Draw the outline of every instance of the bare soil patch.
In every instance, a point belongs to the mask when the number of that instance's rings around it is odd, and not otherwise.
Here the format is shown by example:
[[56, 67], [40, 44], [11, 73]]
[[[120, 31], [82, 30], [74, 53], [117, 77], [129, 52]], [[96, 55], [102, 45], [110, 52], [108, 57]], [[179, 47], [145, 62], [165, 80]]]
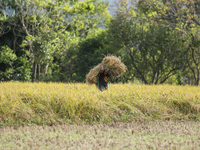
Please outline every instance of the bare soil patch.
[[190, 122], [166, 121], [153, 121], [151, 122], [143, 122], [121, 123], [100, 124], [90, 125], [66, 125], [44, 126], [35, 126], [17, 127], [6, 127], [0, 129], [0, 149], [37, 149], [41, 150], [48, 149], [56, 150], [65, 149], [75, 150], [80, 149], [135, 149], [141, 150], [142, 149], [153, 149], [166, 150], [170, 149], [189, 150], [193, 149], [197, 150], [200, 149], [200, 123], [191, 121]]

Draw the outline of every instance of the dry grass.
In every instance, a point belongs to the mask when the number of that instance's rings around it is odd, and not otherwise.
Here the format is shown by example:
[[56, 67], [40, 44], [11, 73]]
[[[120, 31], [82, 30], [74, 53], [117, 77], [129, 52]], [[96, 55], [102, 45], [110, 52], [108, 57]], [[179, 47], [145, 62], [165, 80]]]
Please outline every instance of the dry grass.
[[9, 150], [18, 149], [16, 150], [25, 149], [35, 149], [42, 150], [46, 149], [51, 150], [62, 150], [67, 149], [74, 150], [85, 149], [89, 150], [108, 149], [119, 149], [117, 150], [126, 149], [144, 150], [148, 149], [155, 150], [153, 149], [166, 150], [196, 150], [200, 149], [200, 126], [198, 122], [176, 122], [166, 121], [164, 122], [157, 121], [153, 122], [143, 122], [121, 123], [100, 124], [92, 125], [59, 125], [51, 127], [49, 126], [30, 126], [15, 128], [6, 128], [0, 129], [0, 149], [5, 150], [3, 149]]
[[112, 56], [114, 55], [109, 55], [105, 57], [102, 62], [103, 63], [105, 67], [109, 68], [109, 73], [108, 71], [109, 75], [110, 75], [115, 78], [119, 76], [120, 75], [121, 75], [126, 72], [126, 68], [127, 69], [125, 65], [123, 65], [125, 64], [121, 62], [121, 58], [120, 57]]
[[5, 82], [0, 84], [0, 126], [25, 125], [31, 124], [46, 125], [69, 123], [103, 123], [115, 121], [122, 121], [126, 122], [136, 120], [199, 120], [200, 114], [200, 98], [199, 87], [185, 86], [159, 85], [145, 85], [123, 84], [110, 84], [108, 91], [100, 92], [94, 85], [90, 86], [86, 84], [75, 84], [53, 83], [27, 83]]
[[99, 63], [98, 65], [94, 67], [94, 68], [90, 70], [88, 74], [86, 76], [86, 82], [89, 84], [96, 84], [94, 85], [98, 86], [98, 77], [97, 76], [101, 69], [101, 65]]

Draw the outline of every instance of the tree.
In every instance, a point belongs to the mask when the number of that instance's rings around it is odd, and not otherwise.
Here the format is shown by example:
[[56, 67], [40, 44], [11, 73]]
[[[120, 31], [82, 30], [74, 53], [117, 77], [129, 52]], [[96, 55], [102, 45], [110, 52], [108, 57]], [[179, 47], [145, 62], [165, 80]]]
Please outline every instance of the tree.
[[81, 40], [78, 46], [78, 50], [77, 61], [78, 59], [77, 66], [77, 79], [80, 81], [84, 81], [85, 79], [86, 74], [90, 71], [90, 69], [99, 64], [102, 60], [108, 53], [113, 53], [105, 48], [107, 47], [109, 42], [106, 38], [106, 34], [107, 34], [105, 29], [97, 29], [99, 30], [94, 30], [89, 33], [86, 39]]
[[[20, 35], [24, 35], [23, 38], [24, 40], [21, 45], [24, 49], [28, 49], [29, 52], [28, 55], [32, 68], [32, 81], [35, 81], [36, 77], [37, 69], [40, 75], [41, 68], [43, 71], [43, 80], [45, 80], [46, 73], [49, 66], [53, 66], [52, 63], [54, 58], [60, 59], [63, 55], [63, 54], [67, 53], [71, 46], [74, 47], [72, 40], [78, 41], [79, 38], [85, 38], [89, 30], [102, 26], [104, 22], [109, 19], [109, 15], [107, 9], [107, 4], [96, 0], [92, 1], [72, 1], [64, 0], [66, 1], [55, 0], [57, 1], [45, 0], [40, 1], [36, 0], [8, 0], [10, 1], [1, 0], [2, 4], [1, 10], [5, 11], [7, 8], [15, 10], [13, 14], [14, 18], [19, 18], [22, 27], [19, 29], [22, 29]], [[13, 26], [17, 26], [17, 22], [13, 22]], [[5, 24], [1, 25], [5, 27]], [[0, 32], [3, 34], [6, 32]]]
[[196, 29], [190, 32], [194, 32], [192, 33], [191, 34], [192, 37], [191, 40], [186, 41], [188, 42], [188, 45], [185, 46], [188, 48], [188, 54], [186, 58], [187, 64], [190, 70], [192, 71], [194, 80], [194, 85], [199, 85], [200, 75], [200, 67], [199, 69], [200, 61], [200, 39], [199, 35], [200, 33], [199, 31], [200, 27], [196, 27]]
[[0, 80], [4, 81], [11, 80], [29, 81], [30, 79], [30, 66], [29, 64], [26, 56], [22, 57], [17, 57], [17, 56], [12, 49], [11, 49], [7, 46], [3, 46], [1, 47], [0, 56], [0, 63], [4, 63], [7, 67], [3, 70], [0, 71]]
[[[134, 71], [135, 77], [141, 80], [146, 84], [154, 84], [163, 83], [171, 76], [175, 74], [179, 70], [184, 68], [184, 58], [186, 51], [182, 49], [183, 45], [183, 40], [178, 38], [179, 36], [177, 32], [173, 31], [170, 27], [164, 26], [152, 21], [148, 21], [143, 14], [135, 14], [141, 12], [136, 12], [134, 13], [130, 11], [124, 12], [119, 10], [118, 14], [114, 17], [116, 18], [111, 21], [109, 28], [109, 32], [111, 44], [117, 49], [122, 49], [129, 57], [131, 64], [130, 68]], [[140, 17], [135, 18], [139, 15]]]
[[4, 63], [9, 65], [9, 68], [10, 66], [13, 72], [13, 65], [14, 61], [18, 58], [17, 57], [13, 52], [13, 50], [12, 50], [7, 46], [3, 46], [2, 48], [1, 46], [0, 57], [0, 63], [4, 62]]
[[195, 86], [199, 84], [199, 53], [198, 51], [200, 44], [198, 36], [198, 32], [200, 25], [200, 1], [198, 0], [162, 0], [158, 1], [152, 0], [147, 1], [145, 0], [140, 0], [138, 4], [138, 7], [147, 15], [153, 12], [154, 12], [158, 15], [151, 19], [153, 19], [160, 22], [164, 22], [172, 27], [173, 29], [178, 31], [181, 38], [185, 41], [185, 46], [183, 47], [188, 47], [188, 52], [189, 54], [186, 61], [191, 71], [192, 71], [195, 82]]

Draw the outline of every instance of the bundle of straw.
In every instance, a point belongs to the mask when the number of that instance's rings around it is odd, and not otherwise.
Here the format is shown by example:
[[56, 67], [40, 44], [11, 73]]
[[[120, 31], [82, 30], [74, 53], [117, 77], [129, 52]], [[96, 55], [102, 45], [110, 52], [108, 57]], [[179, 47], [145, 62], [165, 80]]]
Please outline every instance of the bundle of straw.
[[99, 64], [92, 69], [90, 71], [86, 76], [86, 82], [89, 84], [96, 84], [94, 85], [98, 86], [98, 77], [97, 76], [101, 68], [101, 65]]
[[110, 56], [106, 56], [103, 60], [102, 62], [104, 66], [108, 68], [109, 69], [108, 74], [112, 76], [114, 78], [115, 78], [126, 72], [126, 65], [125, 67], [124, 63], [121, 62], [121, 58], [119, 57], [114, 56], [112, 55], [108, 55]]
[[[102, 62], [103, 66], [109, 69], [108, 74], [112, 76], [112, 78], [115, 78], [126, 72], [126, 66], [121, 62], [121, 58], [120, 57], [112, 56], [114, 55], [109, 55], [105, 57], [104, 58]], [[97, 76], [101, 69], [101, 64], [99, 64], [92, 69], [90, 71], [86, 76], [86, 82], [89, 84], [93, 84], [98, 85], [98, 78]]]

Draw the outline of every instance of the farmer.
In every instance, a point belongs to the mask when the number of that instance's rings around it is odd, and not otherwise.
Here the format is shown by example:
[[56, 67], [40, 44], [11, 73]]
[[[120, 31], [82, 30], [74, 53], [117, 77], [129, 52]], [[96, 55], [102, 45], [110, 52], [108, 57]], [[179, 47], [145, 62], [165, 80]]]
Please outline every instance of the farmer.
[[99, 73], [98, 74], [98, 87], [102, 92], [103, 89], [107, 89], [108, 87], [108, 79], [112, 77], [108, 74], [109, 69], [108, 71], [108, 68], [104, 68], [102, 62], [101, 64], [101, 69]]

